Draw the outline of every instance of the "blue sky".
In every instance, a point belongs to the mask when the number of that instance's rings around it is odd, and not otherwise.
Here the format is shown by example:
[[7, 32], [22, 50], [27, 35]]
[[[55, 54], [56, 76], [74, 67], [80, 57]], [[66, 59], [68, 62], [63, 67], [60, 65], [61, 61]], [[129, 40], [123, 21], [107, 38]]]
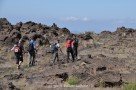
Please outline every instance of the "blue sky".
[[136, 0], [0, 0], [0, 17], [5, 17], [13, 24], [14, 24], [20, 21], [24, 22], [28, 21], [32, 21], [39, 22], [44, 24], [51, 25], [55, 22], [58, 26], [62, 27], [66, 27], [71, 30], [71, 31], [76, 33], [80, 32], [89, 31], [102, 32], [100, 31], [106, 30], [115, 31], [117, 27], [123, 26], [131, 28], [136, 28]]

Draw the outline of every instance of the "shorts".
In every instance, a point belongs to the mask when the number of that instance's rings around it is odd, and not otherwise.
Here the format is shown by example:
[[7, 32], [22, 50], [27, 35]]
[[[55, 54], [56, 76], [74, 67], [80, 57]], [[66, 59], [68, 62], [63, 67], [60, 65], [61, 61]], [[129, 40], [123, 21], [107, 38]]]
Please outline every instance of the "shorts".
[[23, 61], [23, 55], [19, 54], [15, 54], [16, 58], [16, 64], [19, 64], [20, 61], [24, 62]]

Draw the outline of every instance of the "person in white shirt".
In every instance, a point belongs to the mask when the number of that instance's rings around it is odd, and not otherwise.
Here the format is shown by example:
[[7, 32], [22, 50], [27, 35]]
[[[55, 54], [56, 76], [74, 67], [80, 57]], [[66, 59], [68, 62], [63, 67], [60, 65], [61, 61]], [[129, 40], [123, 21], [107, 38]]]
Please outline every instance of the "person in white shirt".
[[50, 47], [51, 47], [51, 51], [53, 58], [53, 64], [55, 64], [56, 58], [59, 63], [59, 57], [58, 52], [60, 49], [61, 53], [63, 53], [60, 47], [59, 40], [57, 40], [57, 42], [52, 44]]

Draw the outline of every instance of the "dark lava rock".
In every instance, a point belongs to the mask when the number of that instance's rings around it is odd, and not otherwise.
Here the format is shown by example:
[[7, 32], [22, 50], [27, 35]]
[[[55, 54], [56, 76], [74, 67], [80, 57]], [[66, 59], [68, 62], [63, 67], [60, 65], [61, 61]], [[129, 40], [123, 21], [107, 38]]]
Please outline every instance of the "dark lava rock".
[[64, 72], [65, 73], [56, 74], [55, 76], [59, 78], [62, 78], [62, 81], [66, 81], [68, 78], [68, 73]]
[[104, 66], [100, 66], [95, 70], [98, 71], [104, 71], [108, 69]]
[[9, 80], [14, 80], [22, 78], [23, 74], [18, 74], [20, 75], [16, 74], [11, 74], [9, 75], [5, 75], [4, 78], [7, 78]]
[[11, 82], [7, 84], [9, 85], [8, 86], [9, 90], [21, 90], [19, 89]]

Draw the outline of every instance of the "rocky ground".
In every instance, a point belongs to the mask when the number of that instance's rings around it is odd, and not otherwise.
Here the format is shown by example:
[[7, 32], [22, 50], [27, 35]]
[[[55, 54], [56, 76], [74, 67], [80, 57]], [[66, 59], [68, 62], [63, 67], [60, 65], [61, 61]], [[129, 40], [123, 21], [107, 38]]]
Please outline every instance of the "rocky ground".
[[[69, 90], [71, 86], [70, 81], [71, 76], [77, 79], [75, 85], [80, 87], [73, 87], [79, 90], [82, 89], [90, 90], [90, 88], [94, 88], [99, 90], [99, 88], [103, 87], [108, 90], [117, 90], [121, 89], [123, 85], [132, 82], [136, 82], [136, 51], [135, 53], [136, 45], [136, 30], [134, 29], [122, 27], [118, 28], [115, 32], [104, 31], [99, 34], [97, 34], [90, 32], [86, 32], [81, 34], [77, 34], [80, 41], [79, 48], [79, 55], [75, 62], [71, 62], [67, 63], [66, 60], [66, 55], [64, 43], [67, 36], [73, 34], [66, 28], [59, 28], [55, 23], [51, 26], [35, 23], [30, 21], [25, 23], [20, 22], [13, 26], [10, 22], [8, 22], [6, 18], [1, 18], [0, 21], [0, 78], [0, 90], [4, 90], [8, 89], [13, 90], [45, 90], [45, 88], [52, 88], [60, 90], [65, 88]], [[25, 40], [25, 49], [27, 49], [28, 39], [33, 36], [36, 36], [39, 44], [36, 61], [36, 65], [33, 67], [28, 67], [28, 55], [27, 51], [24, 55], [24, 62], [19, 71], [16, 67], [14, 53], [10, 51], [14, 43], [15, 42], [22, 38]], [[65, 54], [60, 54], [60, 61], [53, 65], [50, 64], [51, 55], [49, 47], [49, 43], [53, 42], [55, 39], [59, 39], [61, 43], [61, 47], [64, 53]]]

